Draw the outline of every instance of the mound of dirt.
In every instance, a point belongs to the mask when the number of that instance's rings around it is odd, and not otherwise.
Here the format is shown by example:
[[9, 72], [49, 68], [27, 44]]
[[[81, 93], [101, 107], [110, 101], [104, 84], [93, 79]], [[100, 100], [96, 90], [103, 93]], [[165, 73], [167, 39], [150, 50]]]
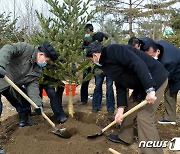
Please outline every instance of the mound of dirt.
[[[113, 143], [107, 140], [107, 135], [111, 132], [107, 132], [100, 136], [94, 139], [87, 139], [87, 135], [93, 134], [99, 132], [106, 124], [111, 122], [113, 120], [107, 116], [102, 115], [98, 114], [89, 114], [81, 112], [77, 112], [74, 118], [69, 118], [66, 123], [58, 126], [58, 128], [68, 128], [66, 130], [72, 134], [71, 138], [67, 139], [61, 138], [55, 135], [51, 131], [53, 130], [46, 121], [39, 116], [31, 117], [31, 120], [38, 123], [38, 125], [30, 127], [18, 128], [17, 122], [18, 120], [17, 116], [10, 117], [10, 118], [2, 123], [2, 127], [0, 129], [1, 134], [0, 137], [0, 143], [4, 148], [7, 154], [41, 154], [39, 153], [48, 154], [58, 154], [56, 153], [65, 154], [108, 154], [108, 148], [112, 148], [120, 151], [126, 153], [136, 153], [137, 151], [133, 148], [129, 146], [127, 149], [121, 145]], [[114, 127], [111, 131], [115, 128]]]
[[[75, 112], [74, 118], [68, 118], [67, 122], [61, 125], [57, 125], [58, 128], [67, 128], [67, 131], [72, 134], [71, 138], [67, 139], [61, 138], [52, 133], [53, 129], [41, 116], [37, 116], [31, 117], [31, 121], [38, 123], [38, 125], [30, 127], [18, 128], [18, 119], [16, 111], [9, 105], [5, 102], [4, 105], [5, 110], [2, 118], [6, 119], [2, 123], [0, 127], [0, 148], [2, 145], [7, 154], [111, 154], [108, 152], [108, 148], [112, 148], [123, 154], [138, 154], [138, 144], [136, 140], [132, 146], [126, 146], [114, 143], [108, 140], [108, 135], [113, 132], [113, 133], [117, 133], [118, 127], [117, 125], [104, 132], [103, 135], [98, 137], [94, 139], [88, 139], [87, 136], [98, 132], [114, 120], [114, 115], [108, 115], [106, 109], [105, 104], [105, 100], [103, 100], [102, 105], [102, 110], [97, 113], [92, 113], [92, 107], [91, 100], [85, 105], [81, 105], [79, 101], [79, 93], [74, 98], [74, 104]], [[157, 125], [160, 136], [162, 140], [170, 141], [172, 138], [180, 136], [180, 117], [177, 118], [178, 125], [174, 126], [167, 126]], [[44, 101], [44, 109], [48, 116], [55, 122], [55, 121], [52, 115], [52, 111], [48, 99]], [[67, 97], [63, 97], [63, 106], [67, 113]], [[168, 148], [164, 148], [164, 153], [170, 154], [175, 152], [171, 152]], [[156, 120], [161, 119], [159, 113]], [[10, 117], [10, 115], [14, 115]]]

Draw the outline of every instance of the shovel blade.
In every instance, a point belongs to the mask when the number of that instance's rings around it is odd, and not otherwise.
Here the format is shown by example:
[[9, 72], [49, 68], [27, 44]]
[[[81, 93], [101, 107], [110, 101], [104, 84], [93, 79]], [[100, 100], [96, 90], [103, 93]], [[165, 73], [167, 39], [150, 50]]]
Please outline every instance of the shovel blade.
[[102, 136], [103, 132], [101, 130], [100, 132], [90, 135], [87, 136], [87, 138], [92, 139], [99, 137], [97, 136]]
[[65, 129], [57, 129], [51, 132], [58, 136], [64, 138], [68, 139], [69, 138], [73, 135], [69, 132], [64, 128]]

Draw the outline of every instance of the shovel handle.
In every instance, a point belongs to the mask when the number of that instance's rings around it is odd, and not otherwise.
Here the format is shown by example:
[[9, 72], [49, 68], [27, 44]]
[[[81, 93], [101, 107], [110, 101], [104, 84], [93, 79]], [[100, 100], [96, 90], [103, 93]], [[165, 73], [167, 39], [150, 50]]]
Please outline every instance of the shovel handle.
[[[38, 108], [38, 106], [24, 93], [15, 83], [14, 85], [14, 81], [13, 83], [6, 75], [4, 78], [4, 79], [8, 84], [9, 82], [9, 86], [10, 85], [18, 92], [30, 103], [33, 107]], [[42, 114], [42, 115], [54, 129], [56, 129], [55, 125], [47, 116], [43, 111]]]
[[[148, 103], [145, 99], [144, 101], [143, 101], [128, 111], [121, 116], [121, 119], [123, 119], [135, 111], [142, 107]], [[116, 124], [116, 121], [115, 120], [112, 122], [104, 128], [102, 129], [102, 133], [106, 131], [108, 129], [115, 124]]]
[[111, 148], [109, 148], [109, 151], [114, 154], [122, 154], [120, 153], [115, 150]]

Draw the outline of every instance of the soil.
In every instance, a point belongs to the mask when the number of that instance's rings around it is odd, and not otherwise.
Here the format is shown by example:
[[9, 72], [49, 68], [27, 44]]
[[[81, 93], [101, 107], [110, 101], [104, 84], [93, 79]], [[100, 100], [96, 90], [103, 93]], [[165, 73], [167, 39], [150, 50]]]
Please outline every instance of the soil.
[[[62, 138], [57, 136], [51, 132], [54, 129], [40, 116], [33, 116], [29, 119], [39, 124], [31, 127], [18, 128], [18, 118], [17, 114], [15, 110], [7, 101], [3, 101], [4, 108], [2, 116], [2, 123], [0, 127], [0, 146], [3, 146], [7, 154], [71, 154], [111, 154], [108, 152], [108, 148], [111, 148], [121, 153], [126, 154], [133, 154], [138, 153], [138, 144], [136, 139], [133, 145], [127, 146], [114, 143], [108, 140], [108, 135], [113, 132], [116, 134], [119, 126], [114, 126], [105, 132], [100, 136], [94, 139], [88, 139], [87, 135], [93, 134], [98, 132], [107, 125], [114, 120], [114, 115], [109, 115], [106, 110], [105, 103], [105, 99], [103, 99], [102, 104], [102, 110], [97, 113], [92, 113], [91, 100], [85, 105], [81, 105], [79, 95], [79, 87], [76, 94], [73, 99], [74, 101], [74, 107], [75, 113], [73, 118], [69, 117], [67, 121], [63, 124], [56, 125], [59, 128], [67, 128], [67, 131], [71, 133], [71, 138], [67, 139]], [[157, 125], [161, 139], [169, 141], [174, 137], [180, 137], [180, 119], [178, 114], [178, 124], [174, 126], [168, 126]], [[44, 110], [47, 115], [55, 122], [52, 111], [49, 104], [49, 99], [45, 96], [43, 100], [44, 104]], [[63, 106], [67, 113], [67, 97], [64, 93]], [[172, 153], [178, 154], [178, 152], [171, 152], [168, 148], [164, 148], [165, 154]], [[90, 84], [90, 94], [94, 93], [93, 92], [94, 86]], [[161, 115], [157, 114], [157, 119], [159, 119]]]

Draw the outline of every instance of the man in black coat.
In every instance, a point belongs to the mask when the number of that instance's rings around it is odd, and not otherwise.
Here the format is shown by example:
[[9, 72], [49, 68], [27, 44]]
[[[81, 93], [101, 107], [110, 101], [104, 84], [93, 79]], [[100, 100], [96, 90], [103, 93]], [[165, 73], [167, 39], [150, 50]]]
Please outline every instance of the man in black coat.
[[176, 47], [172, 44], [166, 41], [161, 40], [161, 41], [154, 42], [151, 38], [149, 38], [145, 37], [147, 38], [142, 38], [141, 40], [143, 43], [142, 50], [146, 51], [145, 52], [153, 57], [163, 64], [169, 73], [168, 80], [168, 85], [165, 91], [164, 95], [165, 111], [164, 116], [162, 120], [158, 121], [158, 123], [163, 124], [176, 124], [176, 113], [177, 95], [180, 88], [180, 49]]
[[[134, 104], [141, 102], [144, 98], [150, 103], [137, 111], [137, 117], [138, 133], [139, 141], [160, 141], [159, 135], [155, 125], [154, 120], [155, 113], [161, 101], [165, 87], [167, 86], [167, 81], [168, 73], [162, 64], [155, 60], [150, 56], [143, 52], [130, 46], [126, 45], [113, 44], [103, 47], [101, 43], [95, 41], [88, 46], [87, 51], [87, 57], [91, 57], [94, 63], [101, 67], [105, 74], [109, 75], [115, 82], [117, 94], [117, 112], [115, 116], [115, 121], [118, 123], [122, 123], [119, 135], [110, 135], [109, 138], [111, 141], [121, 143], [131, 143], [134, 136], [133, 133], [133, 121], [129, 121], [130, 117], [135, 116], [135, 114], [131, 115], [123, 120], [122, 122], [121, 117], [123, 113], [129, 109], [128, 105], [129, 103], [127, 100], [127, 88], [134, 89], [136, 92], [136, 99], [134, 100]], [[158, 154], [163, 153], [162, 148], [141, 148], [142, 153]]]

